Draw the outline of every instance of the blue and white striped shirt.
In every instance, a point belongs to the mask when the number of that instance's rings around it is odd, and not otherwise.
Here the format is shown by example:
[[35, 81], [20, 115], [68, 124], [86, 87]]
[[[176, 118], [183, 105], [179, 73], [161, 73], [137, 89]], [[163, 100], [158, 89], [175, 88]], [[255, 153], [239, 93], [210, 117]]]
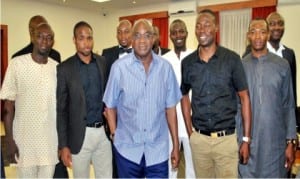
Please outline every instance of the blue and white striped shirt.
[[120, 154], [129, 160], [139, 164], [144, 153], [147, 165], [148, 166], [160, 163], [168, 159], [169, 133], [168, 125], [166, 117], [166, 109], [174, 106], [178, 103], [182, 96], [172, 66], [165, 60], [153, 53], [152, 54], [153, 58], [147, 76], [143, 64], [135, 56], [133, 52], [128, 55], [118, 60], [113, 64], [103, 99], [107, 107], [117, 109], [117, 126], [114, 138], [114, 145]]

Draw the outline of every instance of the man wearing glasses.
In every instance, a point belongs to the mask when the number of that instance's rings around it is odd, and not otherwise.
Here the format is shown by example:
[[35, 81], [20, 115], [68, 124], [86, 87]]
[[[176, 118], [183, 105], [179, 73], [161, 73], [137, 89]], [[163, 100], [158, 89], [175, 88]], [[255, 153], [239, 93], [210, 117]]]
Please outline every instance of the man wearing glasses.
[[181, 98], [181, 93], [172, 67], [168, 62], [157, 55], [152, 50], [152, 46], [154, 41], [152, 24], [144, 19], [139, 19], [133, 27], [132, 34], [133, 41], [132, 46], [135, 51], [115, 62], [112, 67], [103, 100], [107, 106], [106, 113], [113, 143], [114, 153], [120, 178], [168, 178], [169, 136], [170, 131], [173, 144], [173, 149], [171, 154], [172, 166], [175, 170], [178, 166], [179, 156], [179, 150], [176, 111], [176, 105]]

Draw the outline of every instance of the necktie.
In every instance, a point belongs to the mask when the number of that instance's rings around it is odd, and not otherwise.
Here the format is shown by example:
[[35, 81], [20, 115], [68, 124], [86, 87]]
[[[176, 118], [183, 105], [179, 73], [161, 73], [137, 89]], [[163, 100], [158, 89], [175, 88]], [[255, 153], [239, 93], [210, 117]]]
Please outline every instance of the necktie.
[[131, 53], [132, 49], [133, 48], [128, 48], [120, 47], [119, 50], [119, 54], [122, 54], [126, 52], [127, 53]]

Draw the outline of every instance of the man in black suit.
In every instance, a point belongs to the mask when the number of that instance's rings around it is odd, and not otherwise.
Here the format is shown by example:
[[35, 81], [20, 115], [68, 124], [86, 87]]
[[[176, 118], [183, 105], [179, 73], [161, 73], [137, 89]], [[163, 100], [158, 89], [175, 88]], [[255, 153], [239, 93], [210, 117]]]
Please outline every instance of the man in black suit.
[[154, 34], [153, 34], [155, 38], [155, 39], [152, 50], [157, 54], [161, 56], [170, 51], [170, 49], [166, 48], [164, 48], [160, 47], [160, 35], [159, 28], [157, 26], [153, 26]]
[[[29, 32], [31, 41], [30, 42], [27, 46], [13, 54], [12, 57], [13, 58], [22, 55], [30, 53], [32, 53], [33, 48], [32, 37], [36, 28], [38, 24], [43, 23], [47, 23], [47, 21], [44, 17], [40, 15], [36, 15], [31, 18], [29, 22]], [[54, 60], [58, 62], [59, 64], [61, 61], [61, 57], [59, 52], [53, 49], [51, 49], [49, 56], [50, 57]]]
[[[18, 51], [12, 55], [12, 59], [16, 58], [15, 57], [30, 53], [32, 53], [33, 49], [33, 43], [32, 43], [34, 32], [37, 26], [41, 23], [47, 23], [47, 21], [43, 16], [39, 15], [32, 16], [29, 22], [29, 25], [30, 43], [25, 47]], [[68, 173], [66, 168], [61, 161], [56, 165], [55, 172], [53, 178], [68, 178]], [[50, 51], [49, 56], [52, 59], [58, 62], [59, 64], [61, 61], [61, 57], [59, 52], [52, 48]]]
[[[116, 30], [117, 30], [116, 36], [118, 41], [118, 45], [108, 48], [102, 50], [102, 56], [104, 56], [107, 62], [107, 76], [109, 75], [112, 64], [118, 59], [126, 55], [132, 51], [132, 42], [131, 31], [132, 25], [130, 21], [128, 20], [121, 20], [118, 25]], [[118, 178], [117, 170], [115, 161], [113, 155], [113, 178]]]
[[285, 24], [284, 19], [280, 14], [276, 12], [272, 12], [272, 13], [268, 15], [267, 20], [270, 31], [270, 36], [267, 45], [267, 47], [269, 51], [274, 53], [281, 57], [285, 58], [289, 63], [290, 66], [292, 79], [293, 89], [296, 107], [297, 105], [297, 101], [296, 86], [297, 88], [296, 81], [296, 58], [293, 49], [287, 47], [280, 42], [285, 30]]
[[102, 56], [104, 56], [106, 58], [108, 67], [108, 74], [109, 74], [111, 66], [116, 60], [131, 52], [132, 49], [131, 44], [132, 43], [131, 32], [132, 25], [130, 21], [128, 20], [121, 20], [119, 23], [118, 27], [117, 25], [117, 32], [116, 36], [118, 41], [118, 45], [109, 48], [103, 49], [102, 54]]
[[72, 167], [74, 178], [90, 178], [90, 165], [92, 162], [95, 173], [95, 178], [112, 178], [112, 156], [111, 143], [106, 135], [104, 126], [105, 120], [103, 116], [103, 111], [104, 105], [102, 101], [103, 95], [107, 80], [107, 71], [105, 58], [97, 55], [92, 52], [93, 46], [93, 32], [91, 27], [88, 23], [81, 21], [76, 24], [73, 31], [74, 35], [73, 40], [77, 50], [76, 54], [70, 57], [58, 66], [57, 71], [57, 127], [59, 147], [61, 151], [61, 158], [65, 166]]

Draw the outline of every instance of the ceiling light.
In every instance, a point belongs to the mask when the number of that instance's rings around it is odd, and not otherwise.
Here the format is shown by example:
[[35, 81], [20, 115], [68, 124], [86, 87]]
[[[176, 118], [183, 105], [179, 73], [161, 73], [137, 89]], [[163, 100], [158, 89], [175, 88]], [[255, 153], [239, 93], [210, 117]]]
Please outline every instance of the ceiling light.
[[111, 0], [90, 0], [92, 1], [99, 2], [99, 3], [109, 1]]

